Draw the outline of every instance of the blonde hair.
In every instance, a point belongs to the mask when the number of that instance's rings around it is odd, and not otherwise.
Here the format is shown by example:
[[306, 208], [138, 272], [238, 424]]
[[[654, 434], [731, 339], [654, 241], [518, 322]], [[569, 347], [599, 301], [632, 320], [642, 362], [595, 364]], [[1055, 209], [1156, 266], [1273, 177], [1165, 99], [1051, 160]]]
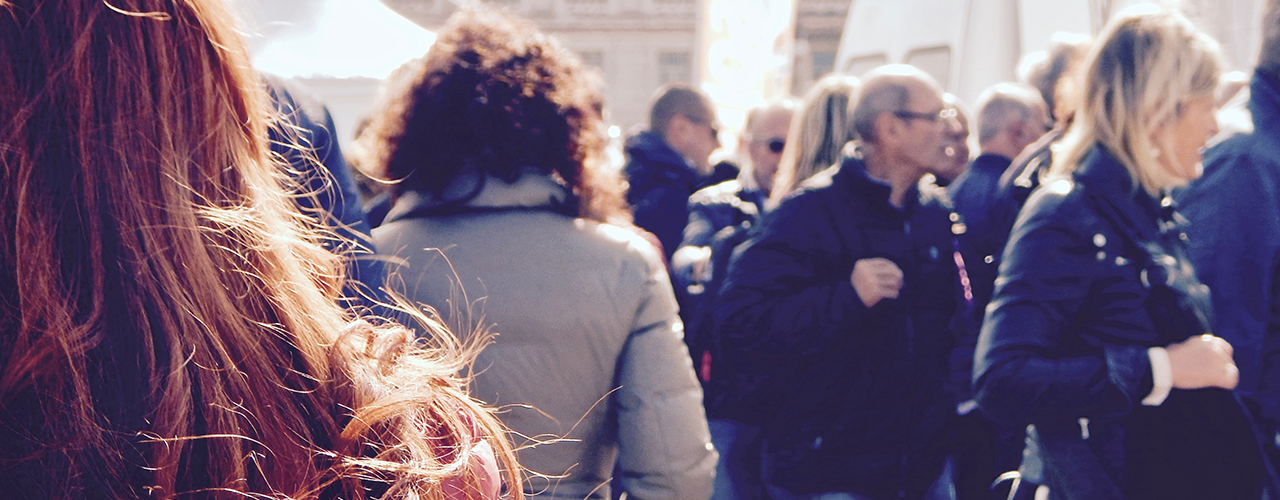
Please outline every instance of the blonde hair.
[[799, 184], [816, 173], [838, 162], [845, 144], [854, 138], [850, 125], [850, 106], [860, 82], [856, 77], [840, 74], [830, 74], [817, 81], [806, 95], [789, 128], [784, 149], [779, 164], [770, 198], [770, 204], [775, 205]]
[[1080, 99], [1074, 122], [1064, 138], [1050, 172], [1055, 175], [1071, 174], [1096, 143], [1101, 145], [1124, 165], [1136, 182], [1155, 197], [1161, 190], [1186, 182], [1157, 162], [1158, 156], [1173, 157], [1172, 136], [1153, 141], [1152, 134], [1159, 126], [1173, 124], [1189, 101], [1214, 95], [1221, 67], [1216, 42], [1195, 28], [1188, 19], [1175, 10], [1148, 4], [1128, 9], [1117, 16], [1104, 30], [1084, 61], [1084, 67], [1079, 77]]

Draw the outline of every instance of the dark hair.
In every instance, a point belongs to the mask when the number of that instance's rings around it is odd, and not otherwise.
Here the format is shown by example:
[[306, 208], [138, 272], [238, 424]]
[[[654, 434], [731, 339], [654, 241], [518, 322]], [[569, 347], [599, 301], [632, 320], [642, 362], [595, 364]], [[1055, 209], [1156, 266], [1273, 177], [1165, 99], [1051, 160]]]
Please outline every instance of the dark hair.
[[1059, 102], [1063, 100], [1070, 100], [1070, 96], [1063, 95], [1062, 85], [1071, 85], [1063, 78], [1083, 59], [1091, 40], [1083, 35], [1060, 32], [1053, 35], [1048, 49], [1032, 53], [1020, 63], [1019, 72], [1022, 82], [1035, 88], [1040, 94], [1046, 105], [1048, 116], [1052, 121], [1059, 122], [1066, 120], [1068, 116], [1074, 113], [1074, 104]]
[[[405, 327], [357, 322], [336, 304], [343, 271], [338, 257], [319, 246], [318, 226], [297, 213], [286, 191], [287, 173], [268, 158], [267, 131], [271, 109], [226, 10], [215, 0], [0, 0], [0, 444], [0, 484], [40, 487], [33, 494], [57, 498], [162, 496], [307, 498], [321, 494], [364, 499], [371, 482], [389, 483], [396, 494], [443, 499], [441, 481], [460, 478], [475, 491], [482, 479], [467, 468], [472, 443], [489, 441], [509, 467], [513, 457], [497, 420], [467, 397], [455, 373], [466, 361], [438, 328], [445, 350], [422, 350]], [[518, 497], [519, 475], [507, 474]]]
[[1262, 23], [1262, 40], [1257, 68], [1274, 77], [1280, 76], [1280, 0], [1267, 0], [1263, 10]]
[[672, 83], [660, 87], [655, 93], [650, 106], [649, 127], [651, 131], [661, 136], [665, 139], [670, 120], [678, 114], [695, 121], [712, 122], [712, 107], [709, 97], [693, 86], [683, 83]]
[[[605, 166], [603, 125], [594, 76], [586, 71], [577, 56], [526, 22], [477, 4], [462, 8], [451, 17], [426, 55], [400, 71], [389, 93], [391, 97], [360, 138], [371, 155], [367, 166], [373, 175], [394, 182], [393, 194], [419, 190], [440, 197], [461, 174], [477, 174], [515, 183], [530, 167], [559, 180], [571, 191], [570, 207], [583, 217], [615, 223], [626, 214], [619, 180]], [[478, 194], [482, 184], [464, 198], [445, 201], [462, 205]]]

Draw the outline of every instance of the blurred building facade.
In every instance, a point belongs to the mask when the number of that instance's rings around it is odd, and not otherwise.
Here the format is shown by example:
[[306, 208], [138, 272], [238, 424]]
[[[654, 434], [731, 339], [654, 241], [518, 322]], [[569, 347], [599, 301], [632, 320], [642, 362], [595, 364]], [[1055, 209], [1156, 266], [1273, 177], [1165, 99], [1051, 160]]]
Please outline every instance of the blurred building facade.
[[[700, 62], [698, 49], [699, 17], [703, 0], [484, 0], [487, 4], [504, 9], [534, 22], [540, 29], [557, 37], [568, 47], [578, 52], [587, 64], [598, 69], [603, 79], [605, 99], [609, 109], [609, 121], [624, 130], [646, 123], [649, 98], [658, 87], [669, 82], [695, 80]], [[850, 0], [799, 0], [796, 51], [793, 81], [793, 93], [802, 93], [815, 78], [832, 69]], [[427, 29], [437, 30], [456, 7], [453, 0], [382, 0], [388, 6]]]

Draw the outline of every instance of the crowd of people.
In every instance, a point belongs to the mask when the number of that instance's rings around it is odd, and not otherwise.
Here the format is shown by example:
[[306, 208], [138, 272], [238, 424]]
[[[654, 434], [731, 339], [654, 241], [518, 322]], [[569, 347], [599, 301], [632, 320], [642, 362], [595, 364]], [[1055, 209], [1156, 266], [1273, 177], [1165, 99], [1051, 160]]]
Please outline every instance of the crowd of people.
[[769, 100], [749, 112], [731, 159], [713, 162], [723, 135], [713, 101], [694, 85], [675, 83], [657, 89], [645, 128], [627, 137], [625, 166], [609, 161], [601, 83], [574, 53], [524, 20], [477, 5], [458, 9], [427, 54], [397, 70], [351, 151], [340, 151], [327, 110], [301, 88], [251, 69], [235, 19], [218, 0], [0, 0], [0, 495], [17, 498], [503, 498], [745, 500], [1260, 499], [1280, 496], [1280, 16], [1280, 0], [1266, 0], [1261, 57], [1246, 87], [1225, 72], [1215, 43], [1173, 8], [1142, 5], [1122, 12], [1092, 39], [1065, 35], [1023, 63], [1018, 79], [988, 88], [970, 108], [920, 69], [901, 64], [819, 79], [803, 98]]

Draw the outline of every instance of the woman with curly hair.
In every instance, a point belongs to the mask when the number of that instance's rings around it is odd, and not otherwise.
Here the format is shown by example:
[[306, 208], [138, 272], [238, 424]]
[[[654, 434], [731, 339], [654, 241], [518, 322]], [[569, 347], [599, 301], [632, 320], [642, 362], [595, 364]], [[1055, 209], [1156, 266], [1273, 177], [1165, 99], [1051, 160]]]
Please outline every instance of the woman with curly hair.
[[716, 455], [711, 448], [698, 385], [681, 334], [675, 300], [658, 250], [635, 232], [627, 217], [617, 173], [606, 169], [600, 99], [577, 57], [524, 22], [478, 7], [461, 9], [448, 22], [427, 55], [402, 73], [398, 90], [362, 136], [375, 176], [393, 182], [394, 205], [374, 237], [376, 246], [402, 262], [388, 281], [393, 292], [442, 312], [446, 323], [463, 333], [482, 328], [496, 333], [496, 340], [476, 359], [474, 396], [506, 409], [500, 418], [526, 441], [518, 457], [534, 473], [524, 491], [552, 498], [607, 498], [616, 458], [621, 487], [636, 498], [704, 499], [709, 495]]
[[215, 0], [13, 0], [0, 2], [0, 498], [189, 498], [496, 498], [500, 487], [499, 464], [508, 469], [505, 480], [519, 498], [519, 479], [499, 422], [466, 395], [456, 372], [467, 359], [443, 329], [434, 329], [436, 349], [423, 349], [402, 326], [361, 321], [336, 305], [343, 282], [341, 258], [323, 249], [319, 224], [297, 213], [286, 169], [269, 159], [267, 139], [273, 112], [227, 13]]

